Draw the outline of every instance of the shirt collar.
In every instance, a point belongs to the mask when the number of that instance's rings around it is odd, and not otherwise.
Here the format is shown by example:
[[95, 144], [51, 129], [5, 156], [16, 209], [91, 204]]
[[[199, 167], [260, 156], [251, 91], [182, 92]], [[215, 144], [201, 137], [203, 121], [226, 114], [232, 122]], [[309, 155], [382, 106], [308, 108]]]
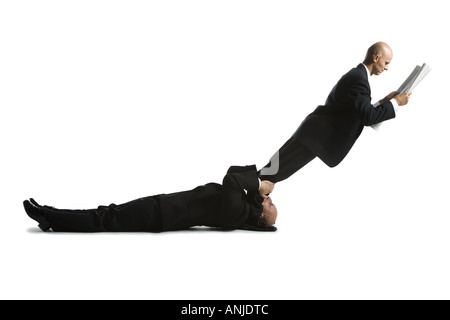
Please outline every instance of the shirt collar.
[[364, 66], [367, 73], [368, 79], [370, 79], [370, 72], [366, 65], [363, 63], [361, 64]]

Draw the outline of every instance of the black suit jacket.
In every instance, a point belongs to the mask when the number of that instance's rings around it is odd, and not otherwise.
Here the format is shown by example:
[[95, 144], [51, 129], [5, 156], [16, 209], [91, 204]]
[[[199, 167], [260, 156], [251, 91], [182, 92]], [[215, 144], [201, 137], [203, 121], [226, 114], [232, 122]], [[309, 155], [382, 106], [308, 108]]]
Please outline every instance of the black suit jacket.
[[395, 112], [390, 101], [382, 104], [375, 108], [371, 103], [371, 91], [366, 70], [363, 64], [359, 64], [357, 67], [352, 69], [340, 79], [331, 91], [326, 101], [325, 105], [319, 106], [309, 115], [305, 119], [294, 134], [297, 139], [329, 166], [333, 167], [339, 164], [345, 157], [350, 150], [361, 133], [364, 127], [372, 125], [395, 117]]
[[207, 226], [224, 228], [229, 229], [236, 229], [241, 227], [245, 224], [257, 225], [259, 221], [259, 217], [263, 208], [262, 206], [263, 198], [258, 194], [259, 184], [255, 165], [242, 167], [232, 166], [223, 179], [222, 185], [215, 183], [209, 183], [189, 191], [180, 192], [169, 194], [162, 194], [157, 196], [162, 220], [163, 231], [185, 229], [194, 226]]

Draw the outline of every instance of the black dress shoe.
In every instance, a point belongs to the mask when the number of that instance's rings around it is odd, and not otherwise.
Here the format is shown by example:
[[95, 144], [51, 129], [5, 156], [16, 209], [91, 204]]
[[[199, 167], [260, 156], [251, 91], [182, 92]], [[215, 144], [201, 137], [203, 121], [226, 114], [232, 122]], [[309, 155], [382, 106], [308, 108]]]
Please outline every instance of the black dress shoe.
[[40, 207], [40, 205], [32, 198], [30, 198], [29, 201], [35, 206]]
[[45, 209], [38, 205], [37, 202], [32, 199], [29, 200], [25, 200], [23, 203], [26, 212], [28, 216], [39, 223], [38, 225], [39, 227], [42, 231], [46, 231], [51, 227], [51, 223], [48, 220], [45, 215]]

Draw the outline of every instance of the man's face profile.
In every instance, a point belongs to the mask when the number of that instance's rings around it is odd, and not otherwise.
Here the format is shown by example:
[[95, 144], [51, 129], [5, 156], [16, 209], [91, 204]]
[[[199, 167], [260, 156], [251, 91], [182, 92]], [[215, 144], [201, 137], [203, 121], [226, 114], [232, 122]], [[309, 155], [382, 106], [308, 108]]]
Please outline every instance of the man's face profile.
[[389, 65], [393, 57], [392, 51], [387, 49], [384, 49], [384, 53], [375, 55], [374, 59], [373, 74], [378, 75], [379, 75], [385, 71], [387, 71], [389, 67]]
[[277, 217], [277, 209], [275, 205], [273, 203], [271, 198], [267, 197], [262, 203], [263, 207], [263, 211], [261, 215], [264, 221], [268, 226], [272, 226], [275, 224]]

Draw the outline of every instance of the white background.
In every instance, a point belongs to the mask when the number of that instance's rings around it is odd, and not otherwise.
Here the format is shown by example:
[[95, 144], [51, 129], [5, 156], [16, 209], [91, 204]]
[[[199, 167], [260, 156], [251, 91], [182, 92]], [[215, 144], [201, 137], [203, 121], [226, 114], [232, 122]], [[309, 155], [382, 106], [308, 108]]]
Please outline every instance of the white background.
[[[88, 1], [2, 1], [0, 5], [0, 50], [1, 164], [0, 299], [450, 299], [449, 215], [448, 88], [448, 2], [439, 1]], [[33, 197], [40, 203], [63, 208], [89, 208], [123, 202], [147, 195], [187, 190], [208, 182], [220, 182], [229, 165], [248, 164], [265, 165], [275, 151], [287, 140], [307, 114], [324, 101], [332, 87], [343, 74], [363, 60], [367, 47], [379, 40], [389, 43], [395, 54], [389, 71], [371, 80], [374, 102], [397, 88], [417, 64], [427, 63], [434, 69], [415, 90], [408, 106], [403, 107], [397, 118], [383, 124], [381, 131], [366, 128], [346, 159], [333, 170], [317, 159], [287, 180], [277, 185], [272, 197], [279, 210], [276, 233], [188, 231], [153, 234], [139, 233], [97, 234], [43, 233], [25, 213], [21, 201]]]

